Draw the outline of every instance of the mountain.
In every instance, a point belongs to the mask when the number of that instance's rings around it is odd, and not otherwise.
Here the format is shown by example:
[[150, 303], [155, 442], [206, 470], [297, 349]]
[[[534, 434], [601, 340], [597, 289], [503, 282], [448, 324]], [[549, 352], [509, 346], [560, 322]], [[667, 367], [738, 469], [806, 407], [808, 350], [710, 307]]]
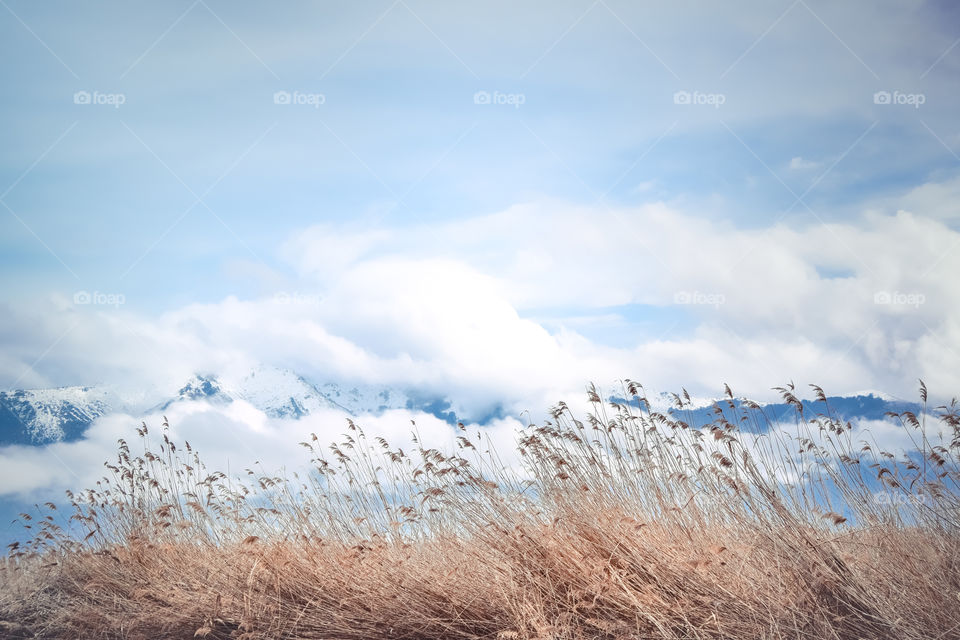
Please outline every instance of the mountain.
[[259, 366], [238, 379], [225, 381], [215, 376], [195, 375], [178, 392], [176, 396], [154, 407], [153, 412], [163, 411], [175, 403], [185, 401], [204, 401], [214, 405], [224, 405], [239, 400], [245, 401], [273, 418], [299, 418], [320, 410], [348, 410], [330, 399], [314, 385], [301, 376], [285, 369]]
[[[826, 398], [827, 404], [817, 400], [802, 399], [804, 418], [808, 420], [819, 415], [830, 415], [844, 421], [856, 419], [877, 420], [884, 419], [887, 412], [901, 413], [907, 410], [919, 415], [923, 406], [916, 402], [903, 401], [877, 392], [864, 392], [853, 396], [834, 396]], [[712, 422], [717, 416], [713, 407], [716, 403], [723, 411], [728, 421], [735, 422], [748, 410], [741, 399], [706, 401], [695, 401], [693, 405], [678, 410], [671, 399], [672, 394], [658, 394], [650, 399], [655, 411], [667, 412], [674, 418], [691, 424], [700, 425]], [[795, 406], [782, 402], [758, 403], [765, 416], [772, 422], [792, 421], [796, 413]], [[627, 400], [621, 397], [611, 396], [609, 401], [627, 404]], [[637, 406], [637, 400], [632, 400], [628, 403]], [[734, 411], [729, 410], [731, 401], [734, 406]]]
[[0, 445], [40, 445], [58, 441], [72, 441], [80, 438], [89, 424], [99, 417], [117, 410], [122, 405], [108, 389], [100, 387], [85, 387], [73, 386], [38, 390], [18, 390], [0, 393]]
[[183, 387], [179, 389], [176, 396], [156, 406], [153, 410], [158, 411], [167, 409], [177, 402], [190, 401], [204, 401], [214, 404], [230, 404], [234, 399], [223, 390], [217, 378], [213, 376], [194, 375]]
[[235, 397], [246, 401], [261, 410], [267, 415], [274, 418], [298, 418], [322, 410], [343, 410], [344, 408], [321, 391], [318, 387], [301, 376], [289, 370], [270, 367], [261, 366], [254, 369], [232, 385]]
[[0, 445], [40, 445], [58, 441], [69, 441], [81, 438], [87, 427], [98, 417], [117, 412], [138, 416], [164, 412], [178, 402], [204, 402], [217, 407], [237, 401], [245, 401], [272, 418], [296, 419], [323, 410], [343, 411], [351, 415], [379, 414], [391, 409], [422, 408], [432, 413], [437, 400], [415, 401], [400, 391], [365, 385], [342, 387], [336, 383], [327, 383], [319, 386], [290, 370], [260, 365], [239, 376], [194, 375], [172, 396], [160, 402], [145, 403], [128, 399], [105, 386], [61, 388], [0, 392]]
[[376, 387], [368, 385], [353, 385], [348, 388], [343, 388], [335, 383], [325, 383], [320, 389], [325, 396], [353, 415], [358, 415], [366, 413], [381, 413], [388, 410], [395, 409], [409, 408], [412, 401], [407, 394], [393, 389]]
[[[390, 410], [405, 409], [427, 413], [452, 424], [459, 420], [484, 424], [505, 414], [500, 406], [483, 415], [458, 416], [449, 399], [434, 395], [369, 385], [342, 385], [333, 381], [318, 385], [290, 370], [261, 365], [235, 376], [194, 375], [172, 396], [158, 403], [135, 399], [106, 386], [57, 388], [0, 392], [0, 445], [36, 445], [80, 439], [89, 425], [100, 416], [120, 412], [135, 416], [162, 413], [178, 402], [200, 402], [221, 406], [240, 401], [246, 402], [273, 418], [297, 419], [323, 410], [340, 410], [353, 416], [378, 415]], [[882, 419], [886, 412], [920, 411], [920, 405], [870, 393], [862, 393], [854, 396], [827, 398], [831, 413], [843, 419]], [[700, 400], [679, 410], [671, 406], [670, 394], [653, 394], [650, 398], [655, 410], [667, 412], [691, 424], [709, 424], [715, 417], [711, 400]], [[763, 412], [773, 421], [793, 420], [794, 408], [784, 403], [762, 404]], [[745, 408], [740, 400], [734, 399], [735, 415], [724, 401], [719, 401], [728, 420], [733, 421], [743, 415]], [[827, 412], [822, 402], [803, 400], [805, 417]], [[624, 403], [625, 399], [612, 396], [609, 400]]]

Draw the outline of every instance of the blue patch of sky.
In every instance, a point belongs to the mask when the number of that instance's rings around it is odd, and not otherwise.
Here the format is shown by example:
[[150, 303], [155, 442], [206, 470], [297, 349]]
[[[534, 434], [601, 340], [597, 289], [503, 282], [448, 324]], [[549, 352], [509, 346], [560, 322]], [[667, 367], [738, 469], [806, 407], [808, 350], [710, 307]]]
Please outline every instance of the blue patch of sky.
[[554, 335], [565, 329], [574, 331], [599, 344], [614, 347], [631, 347], [643, 342], [661, 339], [666, 340], [689, 334], [697, 327], [701, 319], [702, 311], [679, 305], [667, 305], [663, 306], [635, 303], [586, 309], [574, 307], [560, 307], [524, 309], [520, 316], [537, 322]]

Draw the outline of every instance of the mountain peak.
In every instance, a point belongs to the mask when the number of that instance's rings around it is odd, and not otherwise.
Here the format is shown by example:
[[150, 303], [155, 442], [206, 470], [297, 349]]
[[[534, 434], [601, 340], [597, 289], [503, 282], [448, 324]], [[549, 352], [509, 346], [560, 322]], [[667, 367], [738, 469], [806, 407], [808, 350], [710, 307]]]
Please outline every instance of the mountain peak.
[[[219, 397], [223, 398], [228, 402], [232, 400], [225, 394], [216, 376], [207, 376], [198, 374], [193, 376], [183, 387], [178, 390], [178, 394], [176, 400], [189, 400], [214, 399]], [[163, 406], [167, 406], [173, 401], [169, 401]]]

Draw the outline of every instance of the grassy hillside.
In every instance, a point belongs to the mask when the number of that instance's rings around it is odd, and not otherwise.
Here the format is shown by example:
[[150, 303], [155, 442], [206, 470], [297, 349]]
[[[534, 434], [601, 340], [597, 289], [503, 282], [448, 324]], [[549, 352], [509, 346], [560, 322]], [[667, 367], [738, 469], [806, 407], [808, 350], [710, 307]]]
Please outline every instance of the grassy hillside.
[[517, 439], [523, 469], [506, 468], [481, 434], [461, 429], [456, 450], [396, 449], [351, 422], [342, 441], [328, 447], [315, 436], [303, 445], [311, 454], [311, 471], [280, 479], [249, 471], [244, 484], [206, 467], [192, 447], [140, 428], [141, 444], [120, 443], [118, 457], [98, 487], [70, 497], [71, 506], [24, 518], [35, 539], [11, 550], [0, 572], [0, 636], [63, 638], [403, 638], [416, 639], [839, 638], [960, 639], [960, 406], [930, 407], [922, 388], [923, 412], [892, 415], [912, 444], [910, 452], [889, 452], [833, 415], [824, 393], [816, 387], [815, 415], [790, 386], [779, 391], [798, 411], [790, 423], [772, 423], [756, 403], [720, 401], [709, 424], [682, 421], [689, 400], [678, 396], [671, 415], [651, 411], [641, 386], [627, 382], [622, 403], [606, 403], [591, 389], [592, 413], [578, 417], [561, 402], [547, 424], [529, 426]]

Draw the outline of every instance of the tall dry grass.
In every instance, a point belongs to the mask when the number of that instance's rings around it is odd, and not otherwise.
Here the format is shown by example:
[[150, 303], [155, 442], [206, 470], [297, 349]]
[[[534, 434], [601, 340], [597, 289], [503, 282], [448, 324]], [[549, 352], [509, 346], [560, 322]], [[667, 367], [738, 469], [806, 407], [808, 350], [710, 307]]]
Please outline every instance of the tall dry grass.
[[122, 440], [108, 478], [71, 499], [69, 519], [53, 506], [26, 522], [34, 534], [32, 542], [12, 549], [0, 571], [0, 636], [59, 638], [407, 638], [411, 639], [826, 638], [960, 639], [960, 411], [957, 405], [928, 409], [923, 388], [924, 412], [893, 415], [916, 444], [910, 453], [886, 453], [834, 416], [823, 392], [815, 387], [820, 414], [806, 415], [792, 385], [779, 390], [797, 412], [790, 424], [774, 423], [755, 402], [718, 401], [711, 424], [689, 424], [690, 400], [684, 392], [672, 413], [653, 412], [641, 386], [627, 381], [624, 390], [628, 403], [605, 403], [591, 386], [592, 412], [581, 420], [561, 402], [548, 421], [518, 434], [524, 470], [505, 469], [481, 435], [461, 429], [454, 452], [417, 447], [407, 453], [349, 423], [342, 441], [324, 448], [316, 435], [302, 445], [311, 453], [310, 472], [280, 479], [248, 470], [246, 482], [206, 469], [196, 452], [163, 436], [154, 448], [146, 424], [136, 453]]

